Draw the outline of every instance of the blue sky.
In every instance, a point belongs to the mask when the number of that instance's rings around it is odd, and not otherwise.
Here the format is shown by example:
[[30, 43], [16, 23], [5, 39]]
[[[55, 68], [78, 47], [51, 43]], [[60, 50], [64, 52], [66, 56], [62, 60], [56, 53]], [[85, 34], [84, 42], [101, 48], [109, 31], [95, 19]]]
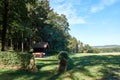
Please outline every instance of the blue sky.
[[56, 12], [60, 14], [65, 14], [68, 20], [70, 29], [70, 34], [75, 37], [79, 40], [83, 42], [84, 44], [88, 44], [92, 46], [99, 45], [112, 45], [119, 44], [120, 46], [120, 36], [119, 38], [120, 32], [120, 0], [50, 0], [50, 4], [51, 8], [53, 8], [55, 12]]

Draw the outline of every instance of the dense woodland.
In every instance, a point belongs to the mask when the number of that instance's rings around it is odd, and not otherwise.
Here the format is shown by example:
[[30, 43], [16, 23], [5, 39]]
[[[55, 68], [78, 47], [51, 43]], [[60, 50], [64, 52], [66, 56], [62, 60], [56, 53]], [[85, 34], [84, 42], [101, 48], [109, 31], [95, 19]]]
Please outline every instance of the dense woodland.
[[29, 51], [32, 47], [33, 44], [41, 42], [48, 42], [49, 44], [49, 50], [59, 51], [64, 50], [71, 52], [92, 53], [95, 52], [99, 52], [99, 50], [88, 45], [83, 44], [82, 42], [77, 40], [76, 38], [71, 36], [69, 33], [69, 24], [65, 15], [63, 14], [59, 14], [57, 13], [51, 8], [48, 0], [0, 0], [0, 34], [1, 32], [0, 39], [0, 45], [1, 51], [9, 50], [22, 51]]
[[51, 49], [60, 50], [65, 50], [68, 42], [68, 38], [70, 38], [70, 36], [68, 32], [69, 28], [69, 25], [67, 21], [66, 16], [62, 14], [60, 15], [54, 12], [54, 10], [50, 8], [49, 1], [47, 0], [10, 0], [1, 0], [0, 3], [0, 32], [2, 33], [0, 37], [1, 39], [1, 43], [2, 49], [0, 50], [4, 51], [6, 48], [9, 49], [19, 50], [20, 51], [29, 50], [32, 45], [32, 44], [44, 41], [44, 42], [48, 42]]
[[9, 49], [23, 51], [30, 50], [31, 46], [36, 43], [43, 42], [48, 42], [49, 44], [49, 49], [54, 50], [65, 50], [74, 52], [78, 52], [78, 45], [82, 43], [79, 41], [77, 41], [77, 39], [73, 37], [69, 34], [69, 24], [65, 15], [63, 14], [58, 14], [51, 8], [48, 0], [9, 0], [0, 0], [0, 33], [1, 33], [0, 37], [1, 45], [1, 49], [2, 51], [9, 50]]

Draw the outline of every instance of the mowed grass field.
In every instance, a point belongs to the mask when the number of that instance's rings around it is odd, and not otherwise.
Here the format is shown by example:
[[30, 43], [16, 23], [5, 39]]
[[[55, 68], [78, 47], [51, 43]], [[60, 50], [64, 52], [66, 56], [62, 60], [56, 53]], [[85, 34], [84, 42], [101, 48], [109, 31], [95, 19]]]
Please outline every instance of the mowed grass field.
[[120, 53], [108, 53], [90, 54], [82, 54], [78, 53], [76, 54], [72, 54], [70, 55], [70, 59], [68, 61], [68, 70], [64, 73], [58, 73], [58, 66], [59, 60], [58, 62], [57, 56], [50, 56], [42, 58], [37, 58], [36, 61], [37, 66], [39, 70], [37, 73], [28, 72], [23, 70], [14, 70], [7, 68], [1, 68], [0, 71], [0, 80], [120, 80]]

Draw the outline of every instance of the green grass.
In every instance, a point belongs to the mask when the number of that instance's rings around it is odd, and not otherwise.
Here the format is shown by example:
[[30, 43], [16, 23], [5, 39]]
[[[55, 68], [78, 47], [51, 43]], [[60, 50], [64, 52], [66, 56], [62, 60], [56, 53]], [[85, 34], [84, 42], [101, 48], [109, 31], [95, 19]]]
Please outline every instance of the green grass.
[[36, 63], [39, 70], [37, 73], [28, 72], [23, 70], [13, 70], [6, 68], [1, 68], [0, 71], [0, 80], [120, 80], [120, 55], [102, 54], [74, 54], [70, 55], [70, 58], [68, 62], [68, 69], [66, 73], [61, 74], [57, 72], [58, 66], [59, 60], [58, 62], [57, 56], [53, 56], [37, 59], [36, 58]]

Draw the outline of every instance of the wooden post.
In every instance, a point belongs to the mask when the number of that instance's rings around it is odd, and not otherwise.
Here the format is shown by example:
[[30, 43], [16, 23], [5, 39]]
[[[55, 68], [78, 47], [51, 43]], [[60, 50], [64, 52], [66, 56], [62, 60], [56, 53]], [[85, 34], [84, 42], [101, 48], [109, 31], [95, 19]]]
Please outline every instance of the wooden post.
[[35, 64], [35, 60], [34, 59], [30, 59], [30, 64], [28, 66], [28, 70], [29, 70], [33, 72], [37, 72], [38, 70]]
[[59, 67], [58, 71], [61, 72], [65, 72], [67, 69], [67, 60], [64, 58], [60, 60]]

